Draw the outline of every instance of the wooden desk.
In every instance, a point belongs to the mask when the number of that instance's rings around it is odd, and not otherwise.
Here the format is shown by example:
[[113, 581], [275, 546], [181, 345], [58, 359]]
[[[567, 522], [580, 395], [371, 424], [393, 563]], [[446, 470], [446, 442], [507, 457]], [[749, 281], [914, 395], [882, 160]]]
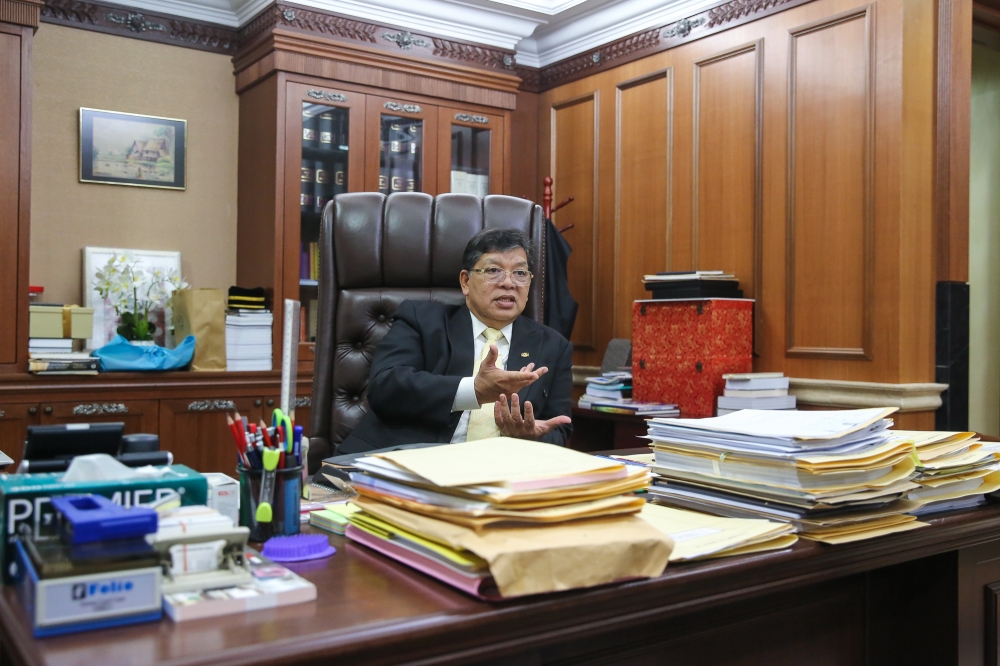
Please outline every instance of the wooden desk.
[[832, 547], [805, 541], [781, 552], [669, 566], [664, 575], [656, 579], [499, 604], [479, 602], [362, 547], [332, 536], [339, 553], [327, 560], [292, 566], [320, 587], [316, 602], [176, 625], [169, 621], [40, 640], [31, 638], [13, 589], [0, 592], [0, 651], [2, 663], [111, 666], [122, 664], [224, 665], [279, 664], [573, 664], [765, 665], [925, 665], [980, 664], [986, 643], [996, 646], [997, 594], [989, 584], [1000, 580], [1000, 504], [955, 514], [933, 520], [931, 527], [861, 543]]
[[621, 449], [632, 448], [643, 445], [647, 440], [640, 440], [636, 438], [647, 434], [646, 418], [627, 414], [617, 414], [573, 407], [572, 411], [573, 431], [568, 446], [579, 451], [594, 452], [609, 449]]

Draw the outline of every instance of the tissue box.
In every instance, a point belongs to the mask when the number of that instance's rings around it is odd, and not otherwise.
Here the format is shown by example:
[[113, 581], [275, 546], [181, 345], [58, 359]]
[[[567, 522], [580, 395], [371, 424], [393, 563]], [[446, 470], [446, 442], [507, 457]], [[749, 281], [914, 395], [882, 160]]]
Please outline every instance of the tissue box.
[[0, 541], [0, 567], [3, 571], [3, 581], [8, 584], [13, 582], [9, 569], [14, 558], [15, 538], [19, 526], [23, 524], [31, 526], [34, 536], [40, 538], [56, 527], [56, 511], [49, 499], [54, 496], [77, 494], [98, 494], [126, 507], [148, 504], [174, 493], [180, 495], [182, 505], [206, 504], [208, 484], [204, 476], [183, 465], [171, 465], [172, 473], [160, 478], [142, 478], [112, 481], [93, 481], [66, 483], [61, 481], [62, 473], [20, 475], [0, 475], [0, 526], [3, 530], [3, 537]]
[[208, 483], [208, 496], [207, 505], [223, 515], [232, 519], [234, 527], [239, 525], [239, 510], [240, 494], [239, 483], [234, 479], [222, 473], [203, 473]]

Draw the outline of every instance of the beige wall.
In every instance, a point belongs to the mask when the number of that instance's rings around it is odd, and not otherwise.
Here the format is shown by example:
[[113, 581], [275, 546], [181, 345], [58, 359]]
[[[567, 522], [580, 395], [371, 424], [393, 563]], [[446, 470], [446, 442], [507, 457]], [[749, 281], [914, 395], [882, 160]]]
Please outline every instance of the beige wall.
[[[194, 287], [227, 288], [235, 283], [238, 105], [230, 57], [48, 24], [43, 24], [35, 35], [33, 63], [34, 72], [30, 284], [45, 286], [45, 301], [74, 303], [81, 299], [81, 248], [88, 246], [181, 251], [184, 275]], [[187, 189], [183, 191], [79, 183], [79, 107], [85, 107], [183, 119], [187, 120]]]
[[[1000, 52], [976, 42], [973, 49], [971, 128], [970, 214], [970, 375], [969, 428], [995, 436], [1000, 434]], [[977, 30], [977, 37], [998, 46], [1000, 39]]]

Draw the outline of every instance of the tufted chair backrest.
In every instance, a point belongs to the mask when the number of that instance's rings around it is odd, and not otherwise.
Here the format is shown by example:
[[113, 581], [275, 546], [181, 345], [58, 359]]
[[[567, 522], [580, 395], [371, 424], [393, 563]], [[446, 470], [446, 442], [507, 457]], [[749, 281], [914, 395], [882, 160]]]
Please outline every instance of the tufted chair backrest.
[[431, 300], [453, 304], [465, 303], [458, 280], [465, 246], [474, 234], [486, 228], [516, 228], [528, 234], [534, 245], [534, 274], [524, 315], [541, 322], [544, 310], [544, 227], [541, 208], [528, 200], [498, 195], [481, 198], [463, 194], [443, 194], [436, 197], [420, 193], [350, 193], [336, 196], [324, 211], [320, 234], [319, 304], [310, 429], [309, 467], [313, 472], [324, 458], [334, 455], [335, 447], [346, 437], [368, 409], [367, 387], [372, 355], [391, 325], [395, 310], [403, 300]]

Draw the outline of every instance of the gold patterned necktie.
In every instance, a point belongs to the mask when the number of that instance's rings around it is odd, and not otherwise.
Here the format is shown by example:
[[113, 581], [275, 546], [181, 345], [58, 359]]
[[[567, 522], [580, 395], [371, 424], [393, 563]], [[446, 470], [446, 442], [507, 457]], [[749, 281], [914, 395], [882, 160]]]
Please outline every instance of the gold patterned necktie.
[[[492, 437], [500, 435], [494, 417], [494, 402], [479, 406], [479, 408], [470, 412], [469, 424], [466, 441], [470, 441]], [[502, 335], [500, 330], [492, 328], [486, 328], [483, 334], [487, 340], [479, 357], [474, 363], [473, 376], [478, 374], [481, 364], [489, 354], [491, 345], [496, 344]]]

